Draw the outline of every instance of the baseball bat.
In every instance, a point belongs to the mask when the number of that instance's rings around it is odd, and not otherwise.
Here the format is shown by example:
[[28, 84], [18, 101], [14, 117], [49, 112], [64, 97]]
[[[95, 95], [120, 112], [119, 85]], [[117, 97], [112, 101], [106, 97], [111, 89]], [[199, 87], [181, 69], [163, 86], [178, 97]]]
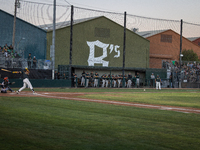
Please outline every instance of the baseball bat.
[[5, 69], [1, 68], [3, 69], [0, 70], [8, 72], [12, 72], [12, 71]]
[[20, 73], [20, 71], [12, 71], [5, 69], [2, 68], [1, 70], [4, 71], [14, 73]]

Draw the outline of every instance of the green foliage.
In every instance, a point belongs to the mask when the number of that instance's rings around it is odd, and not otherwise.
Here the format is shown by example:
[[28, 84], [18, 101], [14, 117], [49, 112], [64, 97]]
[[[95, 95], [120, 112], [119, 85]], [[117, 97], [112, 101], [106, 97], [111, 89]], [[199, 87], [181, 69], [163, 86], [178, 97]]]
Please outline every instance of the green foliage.
[[185, 61], [199, 61], [198, 56], [192, 49], [190, 50], [186, 50], [185, 48], [182, 52], [183, 55], [182, 60]]

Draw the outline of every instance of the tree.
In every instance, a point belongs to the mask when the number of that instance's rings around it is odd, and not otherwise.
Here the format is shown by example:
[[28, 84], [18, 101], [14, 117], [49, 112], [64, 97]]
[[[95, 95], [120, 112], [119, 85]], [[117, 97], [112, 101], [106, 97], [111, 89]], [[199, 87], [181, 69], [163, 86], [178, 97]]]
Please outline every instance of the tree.
[[182, 52], [183, 55], [182, 60], [183, 61], [199, 61], [198, 56], [192, 49], [190, 50], [186, 50], [185, 48]]

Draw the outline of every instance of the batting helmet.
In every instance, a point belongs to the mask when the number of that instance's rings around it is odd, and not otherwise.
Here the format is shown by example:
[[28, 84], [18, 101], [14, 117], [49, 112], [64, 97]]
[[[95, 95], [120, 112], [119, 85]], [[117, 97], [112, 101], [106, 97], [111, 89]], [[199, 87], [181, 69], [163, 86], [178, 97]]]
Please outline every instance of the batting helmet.
[[4, 77], [4, 80], [8, 80], [8, 77]]

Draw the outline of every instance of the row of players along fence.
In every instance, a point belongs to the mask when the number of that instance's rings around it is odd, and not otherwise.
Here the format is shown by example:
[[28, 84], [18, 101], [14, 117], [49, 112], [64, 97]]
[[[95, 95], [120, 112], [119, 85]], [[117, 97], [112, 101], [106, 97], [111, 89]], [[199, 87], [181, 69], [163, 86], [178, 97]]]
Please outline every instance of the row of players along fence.
[[[145, 88], [156, 88], [155, 79], [147, 79], [141, 78], [138, 80], [135, 78], [133, 78], [129, 80], [125, 78], [119, 80], [119, 79], [110, 78], [104, 79], [106, 78], [97, 78], [96, 86], [95, 83], [95, 79], [91, 78], [87, 79], [85, 79], [84, 78], [83, 83], [81, 78], [72, 78], [74, 79], [72, 87], [93, 87], [110, 88]], [[171, 88], [172, 86], [172, 84], [171, 80], [167, 79], [161, 79], [161, 87], [164, 88]]]

